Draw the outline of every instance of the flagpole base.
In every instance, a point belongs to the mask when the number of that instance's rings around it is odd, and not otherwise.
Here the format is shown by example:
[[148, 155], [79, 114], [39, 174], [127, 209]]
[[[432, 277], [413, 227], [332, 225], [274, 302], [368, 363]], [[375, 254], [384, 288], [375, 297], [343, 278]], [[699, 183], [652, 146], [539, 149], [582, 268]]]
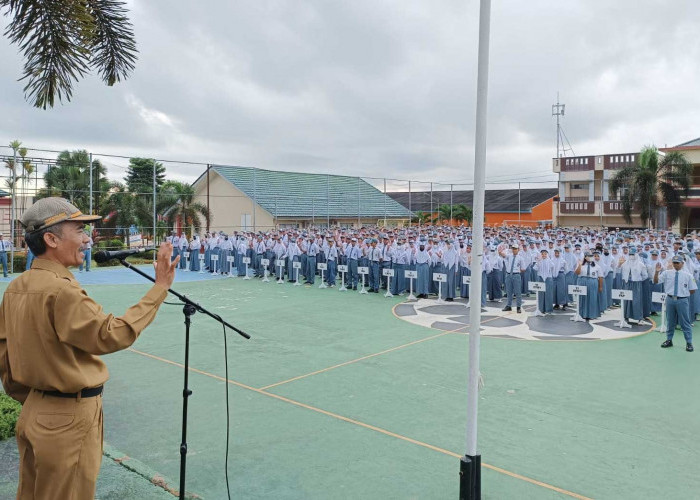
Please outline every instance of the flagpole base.
[[481, 500], [481, 455], [471, 456], [466, 455], [461, 458], [460, 465], [460, 500]]

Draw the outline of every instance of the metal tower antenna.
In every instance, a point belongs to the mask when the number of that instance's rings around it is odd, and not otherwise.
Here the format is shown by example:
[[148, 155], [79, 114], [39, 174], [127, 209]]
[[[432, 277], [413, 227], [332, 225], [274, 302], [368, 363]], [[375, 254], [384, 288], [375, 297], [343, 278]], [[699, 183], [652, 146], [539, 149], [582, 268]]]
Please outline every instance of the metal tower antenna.
[[566, 155], [566, 151], [571, 151], [572, 154], [575, 154], [568, 139], [565, 135], [559, 119], [565, 115], [565, 104], [561, 104], [559, 101], [559, 93], [557, 93], [557, 103], [552, 106], [552, 116], [556, 116], [557, 124], [557, 144], [556, 159]]

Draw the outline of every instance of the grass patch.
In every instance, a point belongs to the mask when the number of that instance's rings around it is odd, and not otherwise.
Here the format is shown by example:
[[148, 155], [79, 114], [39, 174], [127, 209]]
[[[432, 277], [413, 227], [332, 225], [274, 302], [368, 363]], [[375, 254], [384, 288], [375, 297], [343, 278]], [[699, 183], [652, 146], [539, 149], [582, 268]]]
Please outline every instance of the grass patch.
[[0, 392], [0, 441], [10, 438], [15, 435], [15, 426], [21, 410], [21, 405], [16, 401], [4, 393]]

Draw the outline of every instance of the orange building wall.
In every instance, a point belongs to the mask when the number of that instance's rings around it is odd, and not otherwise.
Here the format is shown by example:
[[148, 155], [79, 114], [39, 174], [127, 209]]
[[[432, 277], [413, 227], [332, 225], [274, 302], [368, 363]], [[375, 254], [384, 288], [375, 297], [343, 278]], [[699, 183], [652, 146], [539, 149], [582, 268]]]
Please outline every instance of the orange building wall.
[[485, 215], [485, 225], [494, 226], [498, 226], [503, 225], [506, 220], [509, 225], [517, 225], [519, 219], [522, 225], [535, 226], [540, 221], [553, 221], [553, 198], [551, 198], [534, 207], [530, 213], [521, 213], [519, 217], [517, 212], [513, 213], [487, 212]]
[[[521, 225], [531, 227], [537, 226], [540, 221], [553, 221], [553, 198], [551, 198], [533, 207], [531, 213], [521, 213], [519, 219], [517, 211], [514, 213], [510, 212], [506, 213], [500, 212], [485, 212], [485, 226], [502, 226], [506, 220], [508, 225], [518, 225], [518, 220], [520, 220]], [[463, 223], [456, 221], [444, 222], [442, 223], [458, 226]], [[435, 212], [434, 216], [438, 216]]]

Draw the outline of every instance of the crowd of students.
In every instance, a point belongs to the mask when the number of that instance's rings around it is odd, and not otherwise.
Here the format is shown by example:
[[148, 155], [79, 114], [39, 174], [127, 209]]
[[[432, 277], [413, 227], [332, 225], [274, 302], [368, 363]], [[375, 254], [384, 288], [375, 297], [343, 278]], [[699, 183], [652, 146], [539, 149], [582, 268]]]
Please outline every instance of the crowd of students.
[[[407, 228], [364, 227], [360, 229], [288, 229], [266, 232], [234, 231], [231, 235], [218, 231], [188, 238], [182, 234], [169, 236], [178, 253], [183, 254], [181, 266], [197, 272], [202, 264], [206, 271], [243, 276], [246, 272], [245, 256], [251, 260], [247, 267], [256, 277], [263, 277], [266, 266], [269, 274], [292, 281], [297, 280], [293, 262], [300, 262], [299, 279], [312, 286], [321, 275], [329, 287], [334, 287], [339, 279], [338, 265], [347, 265], [346, 283], [348, 287], [356, 290], [361, 280], [358, 268], [367, 267], [366, 285], [369, 292], [377, 292], [390, 282], [391, 292], [396, 295], [407, 293], [409, 286], [405, 271], [417, 271], [413, 289], [422, 298], [441, 293], [443, 299], [449, 301], [457, 297], [469, 298], [469, 286], [462, 277], [472, 275], [472, 236], [469, 228], [445, 226], [416, 226]], [[481, 301], [506, 302], [506, 311], [514, 304], [520, 312], [522, 295], [530, 295], [528, 282], [539, 281], [546, 283], [546, 292], [539, 294], [538, 310], [545, 314], [572, 306], [573, 298], [568, 292], [568, 285], [581, 284], [587, 286], [587, 294], [579, 297], [579, 312], [584, 319], [597, 319], [605, 310], [621, 305], [611, 297], [613, 288], [633, 290], [635, 301], [625, 301], [625, 319], [637, 323], [661, 311], [661, 305], [652, 301], [652, 291], [662, 291], [661, 283], [653, 283], [655, 267], [671, 268], [671, 258], [679, 254], [684, 260], [684, 271], [690, 273], [696, 281], [700, 278], [700, 238], [694, 233], [682, 238], [667, 231], [638, 230], [634, 231], [604, 231], [581, 228], [536, 229], [517, 227], [500, 227], [485, 229]], [[700, 295], [690, 302], [690, 314], [693, 321], [700, 310]], [[447, 275], [441, 287], [433, 278], [435, 273]], [[383, 275], [383, 269], [394, 269], [394, 275], [390, 280]], [[325, 263], [327, 268], [322, 274], [318, 269], [318, 263]], [[269, 266], [261, 265], [266, 258]]]

